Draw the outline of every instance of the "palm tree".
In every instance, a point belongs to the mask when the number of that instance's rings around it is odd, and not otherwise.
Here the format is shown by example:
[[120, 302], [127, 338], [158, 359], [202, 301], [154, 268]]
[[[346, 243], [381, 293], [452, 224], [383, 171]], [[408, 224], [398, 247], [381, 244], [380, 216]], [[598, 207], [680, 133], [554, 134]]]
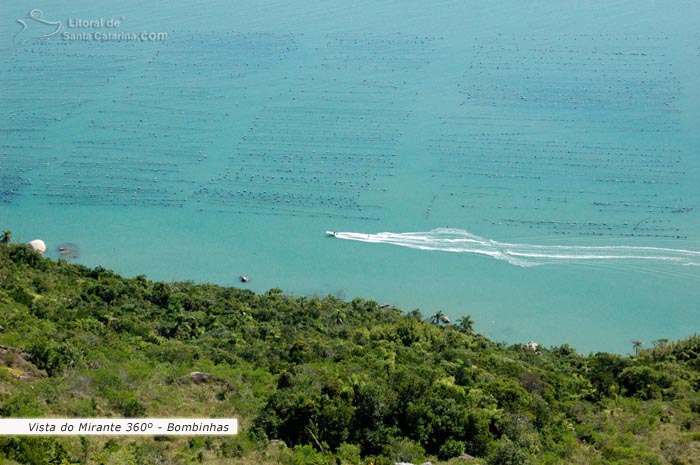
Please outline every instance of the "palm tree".
[[434, 315], [429, 318], [429, 322], [433, 324], [438, 324], [442, 323], [449, 324], [450, 320], [448, 316], [443, 313], [442, 311], [439, 311]]
[[0, 236], [0, 243], [5, 244], [11, 243], [10, 242], [12, 237], [12, 233], [8, 230], [4, 230]]
[[635, 356], [637, 356], [643, 345], [643, 341], [639, 340], [632, 340], [633, 348], [634, 348]]
[[345, 316], [345, 314], [344, 310], [340, 309], [336, 309], [334, 312], [334, 318], [333, 320], [335, 324], [343, 324]]
[[458, 326], [460, 331], [469, 334], [473, 333], [474, 327], [473, 329], [474, 321], [470, 315], [466, 315], [456, 320]]

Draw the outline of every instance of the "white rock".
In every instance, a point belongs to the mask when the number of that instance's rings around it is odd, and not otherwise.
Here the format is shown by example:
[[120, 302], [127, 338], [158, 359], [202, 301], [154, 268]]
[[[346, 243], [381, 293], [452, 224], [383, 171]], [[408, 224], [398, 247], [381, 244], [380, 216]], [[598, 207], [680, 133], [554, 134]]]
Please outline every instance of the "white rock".
[[31, 240], [28, 244], [32, 250], [38, 251], [43, 255], [46, 251], [46, 245], [44, 241], [40, 239]]

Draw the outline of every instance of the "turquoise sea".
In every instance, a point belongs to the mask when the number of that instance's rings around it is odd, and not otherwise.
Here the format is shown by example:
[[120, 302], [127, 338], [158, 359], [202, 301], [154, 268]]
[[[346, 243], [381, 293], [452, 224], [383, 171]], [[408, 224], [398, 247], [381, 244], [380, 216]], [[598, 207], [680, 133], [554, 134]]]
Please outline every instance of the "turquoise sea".
[[430, 315], [441, 309], [453, 319], [469, 313], [480, 332], [507, 343], [536, 341], [547, 346], [568, 343], [582, 351], [632, 352], [632, 341], [682, 338], [700, 330], [700, 78], [700, 4], [696, 1], [496, 1], [211, 1], [172, 5], [166, 2], [2, 1], [0, 21], [0, 229], [11, 229], [17, 242], [43, 238], [55, 259], [60, 244], [70, 243], [84, 265], [111, 267], [128, 276], [145, 274], [154, 279], [207, 281], [262, 291], [277, 287], [294, 294], [360, 296]]

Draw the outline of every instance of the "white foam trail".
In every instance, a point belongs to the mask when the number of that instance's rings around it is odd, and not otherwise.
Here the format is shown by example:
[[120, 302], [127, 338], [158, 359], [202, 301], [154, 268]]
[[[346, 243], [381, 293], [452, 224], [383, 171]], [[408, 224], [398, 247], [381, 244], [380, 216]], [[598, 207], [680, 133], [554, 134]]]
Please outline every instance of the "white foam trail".
[[455, 253], [471, 253], [485, 255], [523, 267], [562, 262], [591, 261], [615, 261], [626, 260], [667, 262], [687, 266], [700, 266], [700, 251], [666, 248], [630, 246], [579, 246], [557, 245], [550, 246], [499, 242], [483, 238], [472, 234], [467, 231], [458, 229], [439, 228], [426, 232], [415, 232], [401, 233], [383, 232], [375, 234], [368, 234], [349, 232], [336, 232], [335, 237], [341, 239], [372, 243], [382, 243], [423, 250], [441, 251]]

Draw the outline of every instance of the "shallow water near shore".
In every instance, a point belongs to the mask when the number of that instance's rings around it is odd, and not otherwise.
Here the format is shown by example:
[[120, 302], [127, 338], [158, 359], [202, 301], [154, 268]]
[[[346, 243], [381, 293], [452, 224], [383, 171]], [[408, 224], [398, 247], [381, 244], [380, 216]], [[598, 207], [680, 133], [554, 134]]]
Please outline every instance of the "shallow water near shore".
[[[548, 346], [568, 343], [582, 351], [632, 352], [632, 341], [687, 337], [700, 329], [700, 156], [700, 38], [692, 18], [700, 17], [700, 4], [682, 1], [671, 11], [653, 1], [525, 6], [515, 1], [488, 6], [478, 2], [305, 2], [197, 2], [186, 6], [60, 2], [6, 7], [0, 26], [0, 227], [12, 230], [15, 241], [45, 240], [54, 259], [59, 244], [69, 242], [80, 246], [80, 264], [113, 268], [127, 276], [145, 274], [154, 279], [207, 281], [264, 291], [277, 286], [290, 293], [367, 297], [408, 310], [419, 307], [426, 317], [441, 309], [454, 320], [469, 313], [480, 332], [508, 343], [535, 341]], [[71, 27], [71, 19], [112, 21], [112, 27]], [[240, 274], [252, 279], [241, 285]]]

